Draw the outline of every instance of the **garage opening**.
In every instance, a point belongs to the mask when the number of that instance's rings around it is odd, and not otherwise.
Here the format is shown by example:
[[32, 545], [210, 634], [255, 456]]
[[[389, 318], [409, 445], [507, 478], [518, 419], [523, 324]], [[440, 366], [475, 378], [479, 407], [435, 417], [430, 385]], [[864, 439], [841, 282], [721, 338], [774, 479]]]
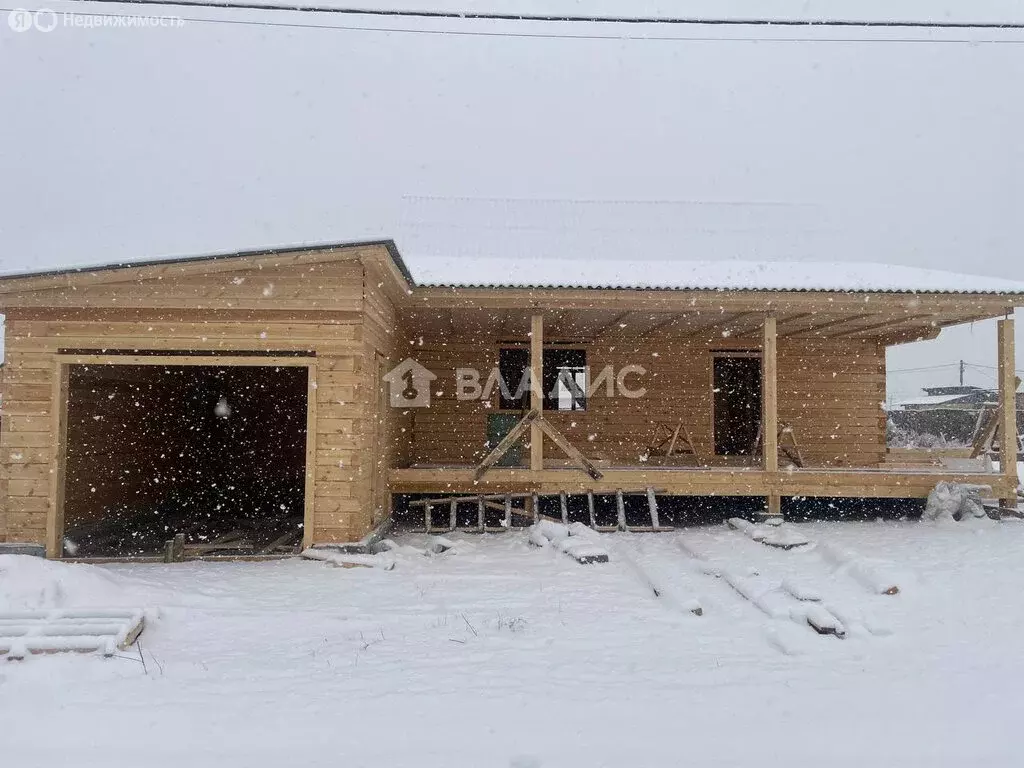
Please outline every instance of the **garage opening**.
[[304, 518], [308, 377], [307, 366], [85, 364], [68, 366], [63, 518], [63, 554], [78, 557], [130, 557], [162, 555], [169, 540], [185, 545], [185, 555], [224, 554], [279, 554], [301, 545]]

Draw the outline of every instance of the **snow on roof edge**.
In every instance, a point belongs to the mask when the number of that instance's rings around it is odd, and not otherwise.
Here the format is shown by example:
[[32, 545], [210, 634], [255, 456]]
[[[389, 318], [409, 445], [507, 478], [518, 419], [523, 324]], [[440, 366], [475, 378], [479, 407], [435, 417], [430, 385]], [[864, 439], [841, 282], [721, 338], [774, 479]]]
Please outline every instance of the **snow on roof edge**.
[[[1024, 295], [1024, 281], [878, 263], [818, 262], [757, 262], [733, 260], [707, 261], [679, 260], [627, 260], [552, 258], [507, 259], [427, 256], [411, 258], [412, 270], [393, 239], [369, 239], [338, 242], [317, 242], [219, 252], [188, 256], [170, 256], [140, 260], [4, 273], [0, 273], [0, 280], [61, 275], [131, 268], [376, 245], [384, 247], [402, 275], [412, 287], [492, 289], [804, 292], [977, 294], [990, 295]], [[491, 279], [480, 275], [467, 274], [467, 268], [485, 268]]]
[[[632, 260], [529, 259], [507, 260], [427, 257], [413, 260], [414, 273], [421, 278], [415, 283], [420, 287], [623, 290], [701, 290], [724, 291], [926, 293], [1024, 295], [1024, 281], [1019, 281], [911, 267], [871, 263], [780, 262], [652, 260], [639, 262]], [[487, 275], [473, 274], [486, 269]]]

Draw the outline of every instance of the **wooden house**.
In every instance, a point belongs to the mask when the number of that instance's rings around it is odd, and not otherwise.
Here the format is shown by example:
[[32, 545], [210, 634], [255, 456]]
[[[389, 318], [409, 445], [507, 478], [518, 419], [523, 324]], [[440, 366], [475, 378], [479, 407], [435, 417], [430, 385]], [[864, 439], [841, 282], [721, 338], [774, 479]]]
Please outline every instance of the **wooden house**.
[[[418, 280], [389, 241], [253, 252], [12, 276], [0, 278], [0, 309], [6, 317], [0, 465], [0, 541], [42, 543], [49, 556], [159, 554], [161, 541], [183, 533], [198, 553], [230, 545], [214, 523], [233, 503], [253, 518], [246, 551], [273, 552], [277, 543], [305, 545], [357, 541], [389, 517], [394, 506], [427, 499], [478, 498], [480, 512], [515, 502], [515, 512], [541, 498], [614, 498], [618, 492], [650, 492], [656, 498], [744, 497], [777, 514], [791, 498], [923, 498], [940, 479], [986, 484], [996, 498], [1013, 498], [1017, 483], [1014, 441], [1006, 441], [1001, 473], [957, 470], [887, 456], [885, 437], [885, 350], [890, 345], [934, 337], [946, 326], [999, 317], [1000, 402], [1014, 399], [1013, 308], [1024, 305], [1024, 284], [903, 269], [895, 277], [864, 268], [860, 278], [838, 266], [790, 265], [783, 270], [733, 264], [726, 270], [663, 262], [661, 272], [623, 262], [614, 281], [594, 263], [548, 264], [534, 276], [529, 265], [451, 263]], [[114, 520], [128, 521], [136, 542], [121, 540], [81, 552], [82, 531], [110, 530]], [[1001, 412], [1001, 434], [1017, 434], [1014, 407]]]

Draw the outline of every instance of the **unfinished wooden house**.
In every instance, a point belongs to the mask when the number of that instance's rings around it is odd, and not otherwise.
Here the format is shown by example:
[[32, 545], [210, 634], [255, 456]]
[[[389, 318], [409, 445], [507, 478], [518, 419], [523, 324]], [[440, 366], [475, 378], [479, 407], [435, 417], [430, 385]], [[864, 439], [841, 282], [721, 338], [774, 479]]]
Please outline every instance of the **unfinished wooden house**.
[[[392, 242], [364, 242], [9, 276], [0, 279], [0, 309], [6, 317], [0, 465], [0, 541], [44, 543], [49, 557], [159, 555], [171, 539], [196, 552], [276, 553], [301, 545], [357, 541], [397, 510], [439, 528], [460, 523], [496, 527], [555, 504], [600, 516], [609, 505], [624, 526], [623, 497], [641, 494], [667, 508], [680, 500], [735, 499], [776, 514], [803, 499], [920, 499], [942, 479], [989, 485], [993, 497], [1011, 499], [1017, 486], [1014, 440], [1002, 440], [1002, 471], [886, 453], [885, 350], [890, 345], [934, 337], [946, 326], [999, 317], [999, 392], [1004, 405], [1015, 397], [1012, 309], [1024, 305], [1024, 284], [878, 266], [651, 263], [425, 261], [406, 267]], [[1001, 408], [998, 433], [1016, 436], [1015, 409]]]

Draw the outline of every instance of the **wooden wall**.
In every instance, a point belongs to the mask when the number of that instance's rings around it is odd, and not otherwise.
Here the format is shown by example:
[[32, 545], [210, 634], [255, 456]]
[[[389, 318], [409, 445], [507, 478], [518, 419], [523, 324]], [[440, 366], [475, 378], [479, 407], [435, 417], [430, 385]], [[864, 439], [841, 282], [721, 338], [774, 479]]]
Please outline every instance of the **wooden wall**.
[[0, 487], [7, 484], [0, 520], [0, 540], [46, 543], [48, 514], [54, 515], [59, 490], [55, 481], [59, 441], [57, 352], [69, 350], [111, 353], [137, 350], [245, 352], [303, 352], [316, 356], [316, 444], [313, 542], [351, 541], [364, 535], [380, 513], [370, 497], [375, 493], [383, 499], [383, 488], [372, 488], [372, 461], [366, 460], [372, 433], [381, 419], [370, 385], [375, 367], [366, 363], [380, 349], [388, 360], [392, 354], [393, 306], [367, 277], [362, 260], [337, 258], [329, 262], [223, 271], [203, 276], [164, 276], [140, 281], [127, 272], [123, 282], [28, 292], [5, 298], [6, 328], [6, 361], [3, 385], [3, 429], [0, 435]]
[[[545, 412], [545, 416], [587, 455], [627, 466], [641, 465], [652, 435], [652, 421], [684, 422], [707, 465], [725, 465], [729, 460], [712, 456], [712, 354], [714, 350], [758, 349], [757, 342], [685, 339], [667, 336], [644, 341], [621, 341], [615, 344], [578, 345], [586, 349], [592, 376], [605, 366], [643, 365], [647, 374], [627, 378], [631, 386], [643, 385], [648, 393], [640, 399], [592, 397], [585, 412]], [[779, 421], [792, 425], [808, 464], [820, 466], [878, 466], [885, 454], [884, 385], [884, 348], [870, 341], [832, 340], [828, 344], [781, 339], [778, 353]], [[484, 456], [487, 415], [497, 410], [497, 396], [487, 403], [456, 400], [454, 373], [456, 367], [474, 367], [486, 372], [496, 363], [499, 345], [490, 340], [467, 343], [429, 343], [415, 349], [414, 358], [438, 375], [431, 407], [413, 410], [414, 438], [409, 459], [414, 464], [474, 464]], [[563, 457], [553, 444], [545, 443], [545, 459]]]

